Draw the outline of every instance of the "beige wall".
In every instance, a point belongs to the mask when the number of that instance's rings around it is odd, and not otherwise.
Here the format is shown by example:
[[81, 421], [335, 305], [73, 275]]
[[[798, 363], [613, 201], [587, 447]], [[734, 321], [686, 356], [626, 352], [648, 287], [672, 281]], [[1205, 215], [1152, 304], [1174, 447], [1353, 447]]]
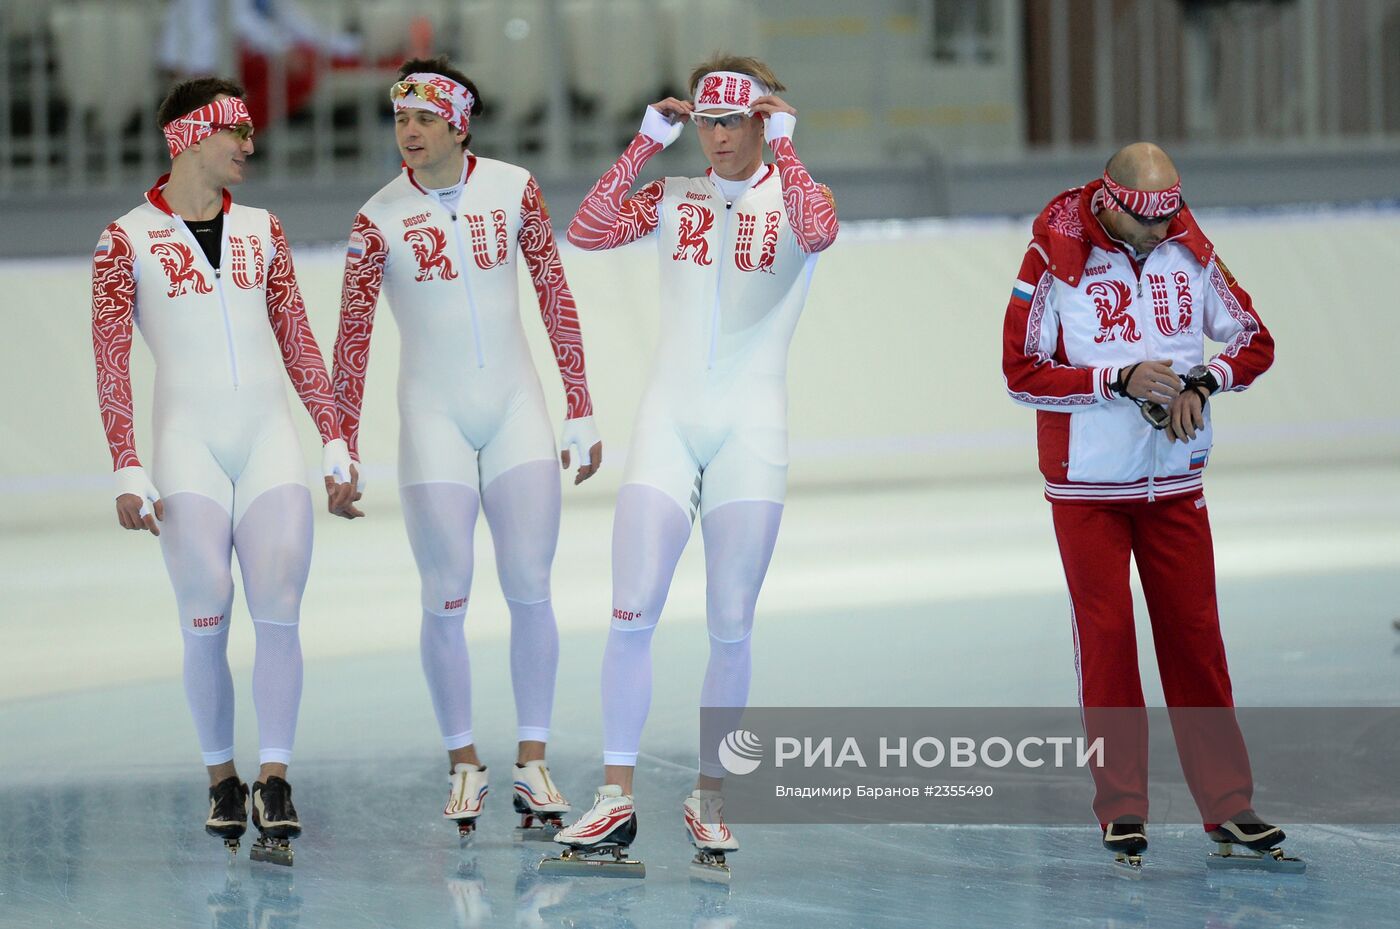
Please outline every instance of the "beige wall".
[[[838, 243], [818, 263], [807, 308], [793, 344], [790, 376], [793, 485], [1015, 476], [1034, 488], [1033, 414], [1005, 399], [1000, 370], [1000, 331], [1006, 301], [1028, 234], [1028, 223], [1000, 221], [846, 226]], [[1400, 346], [1394, 286], [1383, 284], [1400, 255], [1400, 212], [1205, 217], [1203, 223], [1279, 342], [1277, 364], [1254, 390], [1216, 400], [1217, 446], [1211, 465], [1220, 468], [1363, 459], [1400, 461], [1400, 419], [1387, 386]], [[97, 413], [90, 342], [88, 270], [84, 262], [0, 262], [6, 337], [0, 347], [7, 397], [0, 418], [0, 501], [6, 503], [0, 525], [14, 527], [65, 516], [87, 518], [96, 504], [106, 513], [110, 462]], [[597, 415], [607, 448], [605, 471], [591, 484], [594, 495], [612, 492], [621, 473], [632, 417], [648, 369], [656, 325], [656, 276], [653, 246], [645, 242], [616, 252], [590, 255], [565, 247], [564, 261], [579, 304]], [[397, 332], [386, 308], [375, 331], [361, 446], [379, 490], [391, 488], [397, 429], [394, 396]], [[301, 251], [296, 262], [316, 334], [327, 356], [334, 339], [339, 289], [339, 252]], [[559, 383], [526, 280], [521, 280], [525, 320], [553, 412], [563, 409]], [[151, 359], [142, 345], [134, 358], [139, 450], [149, 452]], [[297, 407], [310, 466], [319, 461], [311, 425]]]

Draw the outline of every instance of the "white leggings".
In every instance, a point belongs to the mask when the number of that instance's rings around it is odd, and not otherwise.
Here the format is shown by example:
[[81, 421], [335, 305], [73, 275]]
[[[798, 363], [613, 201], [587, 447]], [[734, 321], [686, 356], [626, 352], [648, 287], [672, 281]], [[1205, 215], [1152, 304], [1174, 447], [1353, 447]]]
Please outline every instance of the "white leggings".
[[231, 761], [234, 753], [234, 693], [226, 652], [233, 594], [231, 555], [236, 551], [256, 638], [252, 688], [259, 729], [260, 763], [290, 763], [302, 686], [302, 657], [299, 636], [300, 606], [309, 571], [312, 543], [312, 511], [309, 491], [302, 484], [283, 484], [263, 491], [237, 511], [242, 514], [235, 525], [228, 509], [205, 495], [184, 491], [166, 495], [160, 541], [177, 602], [184, 639], [184, 684], [206, 766]]
[[548, 741], [558, 660], [558, 633], [551, 602], [550, 574], [559, 533], [560, 483], [558, 463], [551, 459], [521, 463], [498, 475], [479, 493], [469, 484], [449, 482], [414, 483], [400, 488], [405, 522], [421, 578], [422, 616], [419, 653], [445, 748], [452, 750], [473, 744], [470, 667], [464, 624], [474, 569], [473, 536], [478, 510], [484, 508], [494, 543], [499, 580], [511, 615], [510, 661], [520, 740]]
[[[619, 492], [613, 531], [613, 617], [605, 651], [602, 674], [605, 764], [635, 766], [651, 698], [652, 680], [650, 645], [678, 561], [690, 534], [690, 516], [671, 495], [644, 483], [625, 484]], [[751, 639], [756, 601], [774, 550], [783, 504], [766, 500], [739, 500], [724, 503], [705, 513], [701, 521], [707, 571], [706, 606], [710, 653], [700, 697], [702, 711], [720, 708], [736, 710], [732, 714], [705, 712], [713, 724], [703, 726], [699, 769], [707, 776], [724, 777], [717, 755], [718, 741], [731, 728], [723, 721], [731, 717], [735, 725], [747, 700], [752, 671]]]

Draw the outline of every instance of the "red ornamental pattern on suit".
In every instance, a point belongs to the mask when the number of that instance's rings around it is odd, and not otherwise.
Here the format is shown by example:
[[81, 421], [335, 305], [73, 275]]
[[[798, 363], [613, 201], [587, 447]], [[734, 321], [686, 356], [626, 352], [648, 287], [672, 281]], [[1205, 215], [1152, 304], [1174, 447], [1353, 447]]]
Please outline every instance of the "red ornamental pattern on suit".
[[341, 437], [329, 377], [306, 315], [304, 302], [297, 283], [290, 249], [279, 220], [269, 215], [274, 256], [267, 283], [266, 298], [269, 320], [282, 353], [283, 362], [294, 389], [313, 419], [323, 444]]
[[509, 244], [506, 213], [502, 210], [492, 210], [491, 217], [494, 229], [495, 251], [494, 257], [489, 250], [485, 217], [479, 214], [465, 214], [472, 241], [473, 258], [477, 266], [483, 270], [489, 270], [506, 261], [509, 253]]
[[1172, 282], [1175, 291], [1176, 305], [1176, 315], [1174, 320], [1171, 315], [1170, 294], [1166, 277], [1160, 274], [1147, 274], [1151, 286], [1155, 324], [1162, 335], [1171, 336], [1189, 329], [1193, 318], [1193, 298], [1191, 294], [1189, 276], [1179, 270], [1172, 273]]
[[245, 239], [239, 236], [229, 236], [230, 266], [231, 276], [235, 284], [242, 289], [254, 289], [263, 285], [265, 265], [262, 243], [258, 236], [250, 235]]
[[1115, 341], [1120, 335], [1125, 342], [1134, 343], [1140, 341], [1141, 335], [1137, 330], [1135, 321], [1126, 309], [1130, 296], [1128, 285], [1116, 280], [1095, 281], [1085, 289], [1085, 293], [1092, 297], [1099, 319], [1099, 332], [1093, 340], [1097, 343]]
[[629, 243], [652, 232], [659, 225], [659, 206], [664, 194], [664, 182], [657, 180], [646, 185], [630, 198], [623, 199], [644, 163], [664, 147], [660, 144], [638, 133], [619, 159], [596, 183], [569, 226], [568, 237], [572, 243], [587, 250], [603, 250]]
[[[358, 460], [358, 433], [373, 320], [386, 269], [389, 251], [388, 242], [371, 218], [362, 213], [355, 217], [343, 276], [340, 326], [336, 346], [334, 386], [342, 430], [353, 456]], [[541, 316], [555, 356], [565, 391], [567, 419], [589, 416], [593, 412], [586, 380], [584, 352], [576, 307], [553, 236], [546, 207], [536, 180], [530, 177], [521, 199], [521, 223], [517, 239], [539, 301]]]
[[829, 188], [815, 182], [797, 156], [791, 138], [780, 138], [772, 141], [771, 148], [780, 171], [784, 202], [789, 222], [805, 252], [812, 253], [823, 251], [834, 243], [839, 231], [839, 225], [834, 198]]
[[736, 267], [745, 272], [759, 271], [772, 274], [772, 268], [776, 255], [781, 215], [777, 210], [765, 213], [765, 222], [758, 261], [755, 263], [752, 258], [752, 243], [758, 218], [756, 214], [740, 213], [738, 219], [738, 226], [734, 257]]
[[415, 281], [422, 282], [435, 279], [454, 280], [458, 277], [450, 259], [445, 253], [446, 245], [445, 233], [437, 226], [411, 228], [405, 231], [403, 238], [411, 247], [419, 266]]
[[[353, 458], [358, 461], [358, 431], [372, 330], [373, 317], [382, 283], [388, 251], [387, 241], [378, 228], [363, 214], [356, 214], [350, 239], [351, 251], [347, 258], [344, 273], [339, 335], [335, 347], [335, 399], [340, 417], [340, 426]], [[362, 249], [362, 254], [355, 256], [355, 249]]]
[[157, 257], [166, 275], [169, 284], [168, 297], [173, 298], [187, 294], [192, 287], [196, 294], [212, 294], [212, 287], [202, 273], [196, 268], [194, 255], [186, 244], [179, 242], [156, 242], [151, 245], [151, 254]]
[[709, 244], [706, 237], [714, 225], [714, 212], [708, 208], [687, 202], [682, 202], [676, 206], [680, 217], [677, 250], [671, 257], [676, 261], [692, 260], [698, 265], [707, 266], [713, 261], [709, 256]]
[[567, 418], [572, 419], [591, 415], [593, 411], [586, 379], [583, 343], [574, 299], [568, 286], [545, 204], [537, 182], [532, 176], [527, 183], [522, 204], [522, 221], [518, 241], [537, 294], [542, 320], [551, 343], [565, 391]]
[[110, 224], [103, 233], [93, 260], [92, 277], [92, 323], [94, 350], [97, 361], [97, 392], [103, 427], [112, 453], [114, 469], [140, 465], [134, 443], [134, 416], [130, 383], [129, 367], [135, 297], [134, 253], [126, 233], [117, 224]]
[[1158, 318], [1158, 325], [1167, 336], [1187, 329], [1191, 326], [1193, 311], [1193, 299], [1191, 294], [1189, 277], [1183, 271], [1177, 271], [1172, 274], [1175, 287], [1178, 310], [1178, 316], [1175, 329], [1170, 330], [1162, 324], [1162, 320]]
[[[645, 185], [629, 198], [625, 195], [645, 162], [662, 149], [662, 145], [639, 133], [617, 161], [591, 189], [569, 227], [568, 238], [574, 244], [587, 250], [602, 250], [624, 245], [654, 231], [659, 223], [659, 206], [665, 194], [665, 182], [657, 180]], [[815, 182], [797, 156], [791, 140], [783, 137], [771, 143], [783, 187], [783, 199], [788, 221], [803, 251], [810, 254], [822, 251], [834, 243], [839, 229], [834, 199], [828, 188]]]

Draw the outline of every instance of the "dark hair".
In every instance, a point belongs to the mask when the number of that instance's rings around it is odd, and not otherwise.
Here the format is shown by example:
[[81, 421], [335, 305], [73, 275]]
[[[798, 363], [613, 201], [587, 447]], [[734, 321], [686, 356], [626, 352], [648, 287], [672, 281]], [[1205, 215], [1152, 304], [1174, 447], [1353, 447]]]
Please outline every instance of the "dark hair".
[[157, 117], [159, 125], [163, 128], [172, 122], [195, 110], [212, 102], [220, 95], [242, 98], [246, 95], [243, 87], [231, 80], [215, 77], [201, 77], [180, 82], [172, 87], [159, 107]]
[[[471, 94], [473, 101], [469, 115], [475, 117], [483, 111], [482, 98], [475, 84], [461, 71], [453, 66], [445, 55], [432, 58], [416, 58], [405, 61], [399, 69], [397, 80], [402, 80], [415, 73], [429, 73], [441, 75], [465, 86]], [[469, 131], [462, 143], [462, 148], [467, 150], [472, 137]]]

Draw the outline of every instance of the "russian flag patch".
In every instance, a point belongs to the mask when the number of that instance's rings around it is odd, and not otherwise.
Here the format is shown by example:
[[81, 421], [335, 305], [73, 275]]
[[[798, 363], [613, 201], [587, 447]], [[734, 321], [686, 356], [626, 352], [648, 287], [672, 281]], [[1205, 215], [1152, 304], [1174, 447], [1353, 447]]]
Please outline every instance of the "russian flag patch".
[[1013, 282], [1012, 298], [1030, 302], [1034, 293], [1034, 287], [1018, 279]]
[[1192, 451], [1190, 459], [1189, 470], [1200, 470], [1205, 468], [1208, 460], [1209, 448]]
[[110, 252], [112, 244], [112, 238], [109, 231], [104, 230], [100, 237], [94, 252], [94, 258], [99, 260], [107, 257]]
[[357, 261], [362, 258], [365, 252], [365, 241], [363, 236], [360, 232], [355, 232], [350, 236], [347, 252], [347, 259], [353, 261]]

